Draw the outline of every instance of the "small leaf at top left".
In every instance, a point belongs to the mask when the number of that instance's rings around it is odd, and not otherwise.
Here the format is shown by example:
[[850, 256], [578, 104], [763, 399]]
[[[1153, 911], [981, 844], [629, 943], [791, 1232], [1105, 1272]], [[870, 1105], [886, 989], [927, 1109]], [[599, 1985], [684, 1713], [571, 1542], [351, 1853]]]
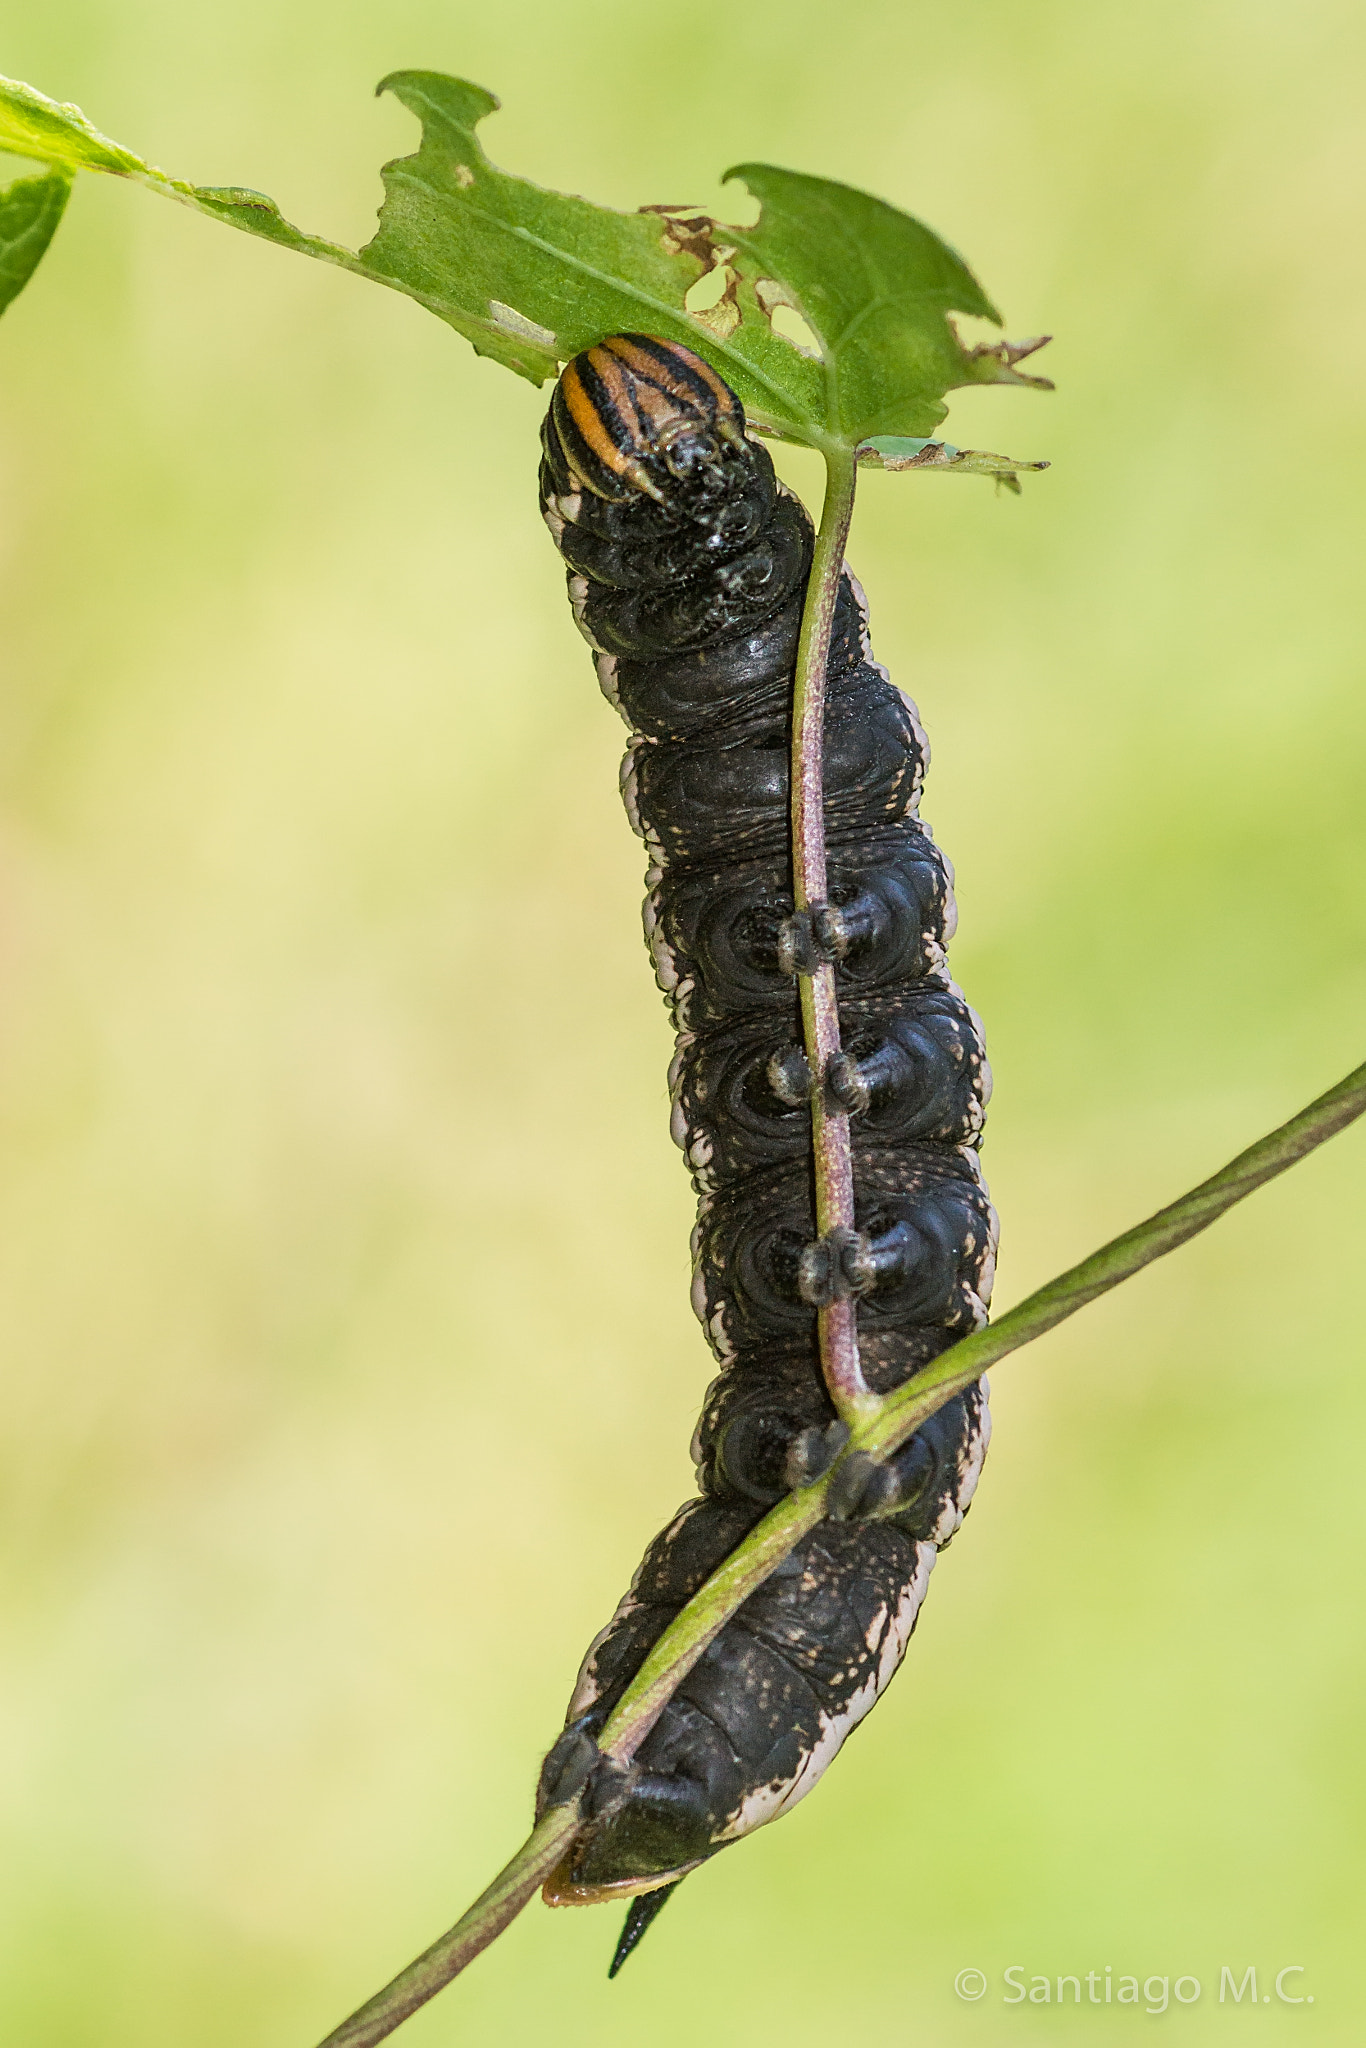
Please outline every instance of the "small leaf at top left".
[[56, 169], [44, 175], [21, 179], [0, 190], [0, 312], [4, 311], [24, 288], [46, 252], [62, 216], [70, 191], [71, 180], [65, 171]]

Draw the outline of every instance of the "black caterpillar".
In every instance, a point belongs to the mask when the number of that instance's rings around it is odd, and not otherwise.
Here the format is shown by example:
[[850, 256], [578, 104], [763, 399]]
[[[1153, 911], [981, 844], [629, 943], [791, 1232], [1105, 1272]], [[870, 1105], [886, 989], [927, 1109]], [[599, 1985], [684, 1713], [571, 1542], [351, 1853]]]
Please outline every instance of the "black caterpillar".
[[[650, 855], [645, 934], [679, 1033], [671, 1074], [674, 1131], [699, 1190], [692, 1299], [722, 1368], [708, 1391], [693, 1445], [701, 1491], [651, 1544], [624, 1600], [588, 1651], [559, 1741], [542, 1769], [537, 1812], [585, 1786], [590, 1826], [545, 1889], [554, 1904], [631, 1898], [614, 1973], [683, 1874], [804, 1796], [892, 1677], [910, 1637], [935, 1557], [959, 1526], [976, 1484], [990, 1430], [984, 1387], [949, 1401], [882, 1468], [847, 1460], [825, 1519], [749, 1599], [692, 1669], [625, 1771], [602, 1760], [592, 1741], [662, 1630], [776, 1499], [826, 1470], [844, 1438], [821, 1377], [814, 1304], [836, 1292], [858, 1295], [862, 1368], [875, 1393], [891, 1391], [987, 1316], [996, 1223], [976, 1161], [990, 1079], [978, 1020], [946, 974], [944, 949], [955, 922], [951, 871], [916, 812], [929, 749], [913, 708], [871, 658], [862, 590], [843, 570], [829, 651], [824, 761], [830, 899], [801, 926], [793, 918], [789, 808], [790, 691], [813, 539], [810, 520], [746, 430], [740, 400], [704, 361], [678, 345], [626, 334], [585, 351], [562, 372], [542, 432], [541, 509], [566, 564], [575, 619], [596, 653], [600, 685], [633, 730], [622, 773], [626, 808]], [[851, 1117], [857, 1233], [834, 1252], [815, 1243], [810, 1091], [795, 974], [812, 948], [835, 961], [844, 1051], [822, 1083]]]

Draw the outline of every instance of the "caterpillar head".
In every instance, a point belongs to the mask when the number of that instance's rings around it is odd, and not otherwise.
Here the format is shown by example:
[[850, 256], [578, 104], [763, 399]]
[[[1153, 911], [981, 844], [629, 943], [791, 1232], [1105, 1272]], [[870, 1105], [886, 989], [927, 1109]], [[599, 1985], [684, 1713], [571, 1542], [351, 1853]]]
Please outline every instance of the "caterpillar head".
[[549, 427], [557, 439], [567, 467], [582, 487], [599, 497], [618, 501], [640, 493], [663, 505], [678, 492], [705, 500], [723, 490], [727, 452], [746, 450], [744, 414], [739, 399], [702, 358], [681, 345], [638, 334], [611, 336], [572, 359], [561, 375], [551, 402]]

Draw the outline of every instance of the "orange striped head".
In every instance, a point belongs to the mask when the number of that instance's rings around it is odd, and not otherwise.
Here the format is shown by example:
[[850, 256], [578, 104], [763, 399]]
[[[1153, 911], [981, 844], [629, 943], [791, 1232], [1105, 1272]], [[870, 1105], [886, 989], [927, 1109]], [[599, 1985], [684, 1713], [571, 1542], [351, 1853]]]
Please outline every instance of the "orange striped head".
[[726, 445], [744, 447], [744, 414], [739, 399], [703, 359], [681, 345], [636, 334], [611, 336], [575, 357], [564, 369], [551, 402], [551, 422], [568, 465], [583, 487], [597, 496], [617, 501], [640, 492], [662, 503], [669, 478], [689, 481], [721, 466]]

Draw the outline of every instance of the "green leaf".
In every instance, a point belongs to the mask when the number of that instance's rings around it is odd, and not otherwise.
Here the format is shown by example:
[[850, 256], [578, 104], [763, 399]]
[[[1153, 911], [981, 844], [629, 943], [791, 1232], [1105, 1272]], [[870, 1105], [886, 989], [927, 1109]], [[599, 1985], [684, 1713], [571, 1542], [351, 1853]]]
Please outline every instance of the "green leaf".
[[[385, 197], [375, 238], [359, 254], [291, 226], [267, 196], [241, 187], [199, 187], [172, 178], [98, 132], [75, 107], [59, 105], [24, 85], [0, 79], [0, 148], [40, 158], [68, 173], [84, 167], [128, 178], [235, 227], [402, 291], [448, 322], [482, 352], [538, 384], [555, 374], [561, 363], [610, 332], [635, 329], [683, 342], [707, 357], [735, 388], [759, 430], [833, 453], [882, 437], [924, 439], [944, 416], [946, 391], [982, 380], [1040, 384], [1014, 367], [1038, 342], [965, 348], [952, 325], [953, 312], [999, 321], [997, 311], [959, 257], [927, 228], [879, 199], [827, 180], [756, 164], [735, 171], [762, 203], [758, 226], [743, 229], [671, 207], [624, 213], [541, 187], [491, 164], [475, 132], [499, 102], [480, 86], [432, 72], [402, 71], [383, 81], [423, 125], [420, 147], [384, 169]], [[980, 458], [1008, 478], [1021, 466], [1001, 458]], [[812, 343], [783, 330], [790, 314]], [[699, 285], [714, 303], [687, 305]], [[955, 460], [913, 466], [969, 466], [979, 458]]]
[[[367, 271], [422, 299], [486, 352], [538, 381], [607, 333], [634, 329], [681, 340], [708, 358], [737, 390], [755, 424], [774, 435], [822, 447], [848, 448], [872, 434], [923, 434], [944, 416], [943, 391], [982, 380], [1033, 383], [1013, 366], [1039, 342], [965, 349], [947, 317], [953, 311], [999, 321], [999, 315], [960, 259], [926, 227], [876, 198], [832, 182], [757, 165], [737, 171], [762, 203], [759, 226], [745, 230], [673, 207], [625, 214], [542, 188], [499, 169], [486, 157], [475, 130], [499, 102], [482, 88], [432, 72], [400, 72], [383, 81], [423, 123], [419, 152], [387, 166], [380, 230], [360, 258]], [[818, 360], [773, 324], [782, 305], [806, 321], [819, 350]], [[722, 288], [712, 308], [689, 311], [686, 299], [710, 272]]]
[[55, 169], [45, 175], [19, 180], [0, 191], [0, 312], [4, 311], [28, 282], [54, 236], [69, 196], [71, 180], [64, 170]]
[[75, 105], [56, 103], [22, 82], [0, 79], [0, 148], [17, 155], [36, 158], [71, 171], [86, 168], [127, 175], [147, 169], [138, 159], [98, 132]]
[[423, 124], [418, 153], [387, 165], [379, 231], [359, 259], [367, 272], [420, 299], [468, 337], [477, 349], [538, 382], [556, 374], [560, 363], [609, 333], [632, 329], [697, 341], [683, 301], [706, 265], [671, 245], [656, 216], [623, 213], [548, 190], [498, 169], [485, 155], [474, 130], [499, 105], [494, 95], [475, 85], [429, 72], [405, 71], [382, 81]]
[[742, 165], [726, 175], [743, 182], [763, 208], [756, 228], [733, 232], [742, 317], [734, 345], [774, 371], [783, 345], [770, 320], [776, 305], [787, 305], [806, 323], [819, 350], [819, 360], [803, 359], [800, 377], [787, 379], [802, 401], [802, 425], [849, 447], [875, 435], [927, 436], [945, 415], [944, 391], [974, 379], [970, 353], [959, 341], [948, 316], [954, 311], [1000, 323], [1000, 315], [959, 257], [924, 225], [870, 195], [839, 184], [765, 165]]

